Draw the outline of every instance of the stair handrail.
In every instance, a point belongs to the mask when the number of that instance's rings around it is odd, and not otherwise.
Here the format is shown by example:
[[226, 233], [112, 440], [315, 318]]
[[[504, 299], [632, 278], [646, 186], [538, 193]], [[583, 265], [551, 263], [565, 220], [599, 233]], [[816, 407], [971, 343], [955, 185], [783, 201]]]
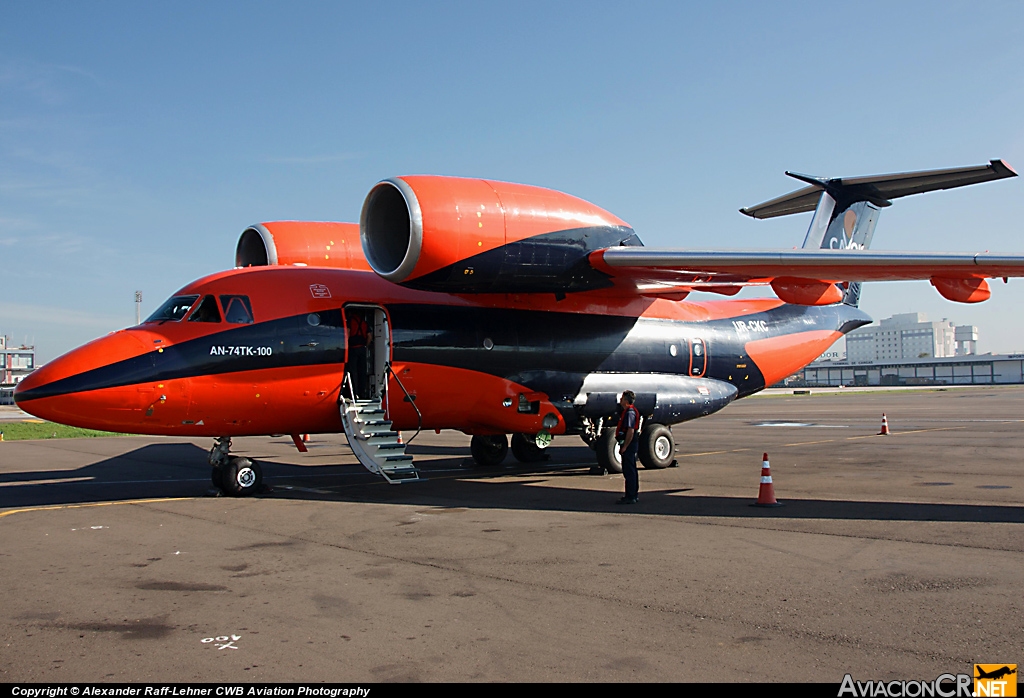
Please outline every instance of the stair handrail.
[[391, 375], [399, 386], [412, 406], [417, 415], [418, 421], [418, 426], [415, 434], [405, 442], [406, 445], [410, 444], [418, 436], [422, 429], [422, 414], [415, 402], [415, 399], [410, 394], [398, 376], [393, 370], [390, 362], [385, 363], [385, 373]]
[[344, 389], [347, 383], [348, 386], [352, 402], [355, 402], [354, 390], [350, 373], [346, 371], [339, 391], [339, 404], [344, 400]]

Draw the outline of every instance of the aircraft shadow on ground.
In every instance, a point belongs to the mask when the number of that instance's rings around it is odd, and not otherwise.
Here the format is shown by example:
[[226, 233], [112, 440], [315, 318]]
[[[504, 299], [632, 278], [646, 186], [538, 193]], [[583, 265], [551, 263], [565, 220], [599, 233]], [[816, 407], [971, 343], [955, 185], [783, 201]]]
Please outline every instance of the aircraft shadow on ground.
[[[263, 461], [266, 479], [273, 489], [262, 497], [307, 500], [388, 503], [404, 505], [584, 512], [602, 511], [687, 518], [708, 517], [947, 522], [1024, 523], [1024, 506], [805, 499], [786, 499], [782, 508], [751, 508], [753, 498], [692, 495], [690, 488], [643, 491], [643, 474], [640, 504], [624, 507], [614, 504], [620, 492], [551, 484], [553, 480], [583, 477], [590, 466], [586, 448], [552, 449], [552, 461], [528, 465], [507, 463], [493, 468], [451, 468], [466, 463], [465, 449], [451, 448], [463, 457], [430, 461], [423, 465], [427, 482], [388, 486], [356, 465], [305, 466]], [[202, 497], [211, 491], [206, 451], [192, 443], [150, 445], [76, 469], [0, 473], [0, 509], [173, 497]]]
[[463, 458], [468, 457], [469, 453], [467, 447], [455, 446], [442, 446], [412, 443], [407, 445], [406, 449], [406, 453], [414, 456], [419, 455], [448, 455]]
[[[550, 486], [551, 472], [544, 472], [541, 477], [530, 477], [530, 472], [520, 473], [521, 479], [496, 483], [483, 482], [490, 477], [509, 476], [505, 473], [469, 475], [455, 479], [402, 486], [403, 491], [393, 487], [334, 493], [322, 499], [471, 508], [490, 508], [578, 512], [602, 511], [683, 518], [712, 517], [755, 519], [805, 519], [945, 522], [1024, 523], [1024, 507], [1016, 506], [808, 499], [785, 500], [781, 507], [765, 508], [751, 506], [757, 497], [734, 497], [691, 495], [692, 488], [644, 491], [642, 475], [640, 501], [637, 505], [620, 506], [615, 503], [621, 492]], [[586, 470], [576, 469], [572, 471], [561, 470], [558, 475], [582, 476]], [[304, 493], [274, 493], [278, 496], [305, 498]]]
[[0, 472], [0, 507], [4, 508], [111, 501], [165, 497], [193, 496], [202, 491], [205, 484], [210, 482], [206, 451], [190, 443], [169, 443], [149, 445], [75, 469], [37, 470], [26, 472]]

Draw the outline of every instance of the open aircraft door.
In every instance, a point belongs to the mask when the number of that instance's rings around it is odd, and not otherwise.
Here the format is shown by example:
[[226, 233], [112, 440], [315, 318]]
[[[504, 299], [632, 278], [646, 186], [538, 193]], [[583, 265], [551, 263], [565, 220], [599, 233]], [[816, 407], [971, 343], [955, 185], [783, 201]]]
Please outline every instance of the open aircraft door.
[[411, 456], [407, 455], [399, 433], [393, 430], [386, 413], [387, 385], [390, 368], [392, 341], [387, 313], [382, 307], [350, 304], [344, 307], [348, 358], [341, 395], [341, 416], [347, 439], [355, 456], [369, 471], [382, 476], [391, 484], [419, 480], [419, 474]]
[[387, 313], [382, 307], [350, 304], [343, 308], [345, 321], [347, 356], [345, 367], [348, 384], [345, 397], [349, 399], [362, 400], [381, 399], [385, 397], [387, 382], [387, 368], [391, 362], [392, 341]]
[[377, 308], [374, 313], [374, 355], [375, 375], [377, 379], [379, 392], [386, 391], [387, 376], [385, 367], [390, 365], [391, 359], [392, 345], [390, 331], [390, 327], [386, 313], [383, 309]]

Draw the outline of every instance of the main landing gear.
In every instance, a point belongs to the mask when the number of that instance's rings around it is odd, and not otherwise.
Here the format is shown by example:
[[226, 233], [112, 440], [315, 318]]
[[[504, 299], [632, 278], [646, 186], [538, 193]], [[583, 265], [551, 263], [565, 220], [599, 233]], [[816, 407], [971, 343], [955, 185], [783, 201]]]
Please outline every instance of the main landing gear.
[[650, 423], [645, 425], [640, 435], [639, 450], [639, 460], [644, 467], [650, 469], [662, 469], [672, 465], [674, 452], [674, 440], [670, 428], [661, 424]]
[[497, 435], [474, 435], [471, 440], [471, 453], [475, 463], [480, 466], [496, 466], [503, 462], [509, 450], [508, 437], [504, 434]]
[[[671, 466], [674, 462], [674, 439], [670, 428], [662, 424], [646, 423], [639, 436], [638, 458], [641, 465], [649, 469], [661, 469]], [[622, 473], [622, 464], [618, 443], [615, 439], [615, 427], [605, 424], [598, 435], [590, 442], [596, 453], [597, 469], [603, 472]]]
[[622, 473], [622, 460], [618, 448], [618, 443], [615, 438], [615, 428], [606, 426], [601, 432], [594, 443], [598, 468], [603, 472], [614, 473]]
[[[497, 435], [481, 435], [473, 436], [471, 440], [471, 453], [476, 464], [485, 467], [498, 465], [504, 461], [509, 450], [509, 440], [506, 434]], [[517, 433], [512, 435], [511, 442], [511, 451], [516, 460], [523, 463], [533, 463], [549, 460], [549, 455], [543, 451], [550, 444], [551, 436], [545, 433], [537, 436]]]
[[263, 477], [261, 468], [258, 463], [245, 457], [231, 456], [230, 451], [231, 441], [230, 437], [217, 437], [214, 446], [211, 450], [208, 459], [211, 466], [211, 481], [213, 485], [227, 495], [238, 497], [248, 496], [261, 490]]

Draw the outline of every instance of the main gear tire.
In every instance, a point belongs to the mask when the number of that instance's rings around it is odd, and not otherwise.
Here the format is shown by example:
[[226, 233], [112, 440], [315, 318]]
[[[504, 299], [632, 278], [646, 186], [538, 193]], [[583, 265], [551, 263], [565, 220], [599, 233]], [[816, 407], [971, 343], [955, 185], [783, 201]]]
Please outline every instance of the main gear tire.
[[262, 470], [258, 463], [247, 458], [241, 457], [232, 457], [224, 467], [221, 475], [222, 489], [228, 495], [239, 497], [249, 496], [259, 491], [262, 484]]
[[598, 466], [605, 471], [612, 473], [622, 473], [622, 458], [619, 452], [619, 445], [615, 438], [615, 429], [606, 427], [602, 432], [596, 443], [596, 453]]
[[674, 440], [670, 428], [660, 424], [648, 423], [640, 434], [639, 451], [639, 460], [644, 467], [650, 469], [662, 469], [670, 466], [673, 460], [674, 450]]
[[471, 453], [474, 461], [477, 465], [486, 467], [500, 465], [506, 457], [509, 449], [508, 439], [505, 434], [487, 436], [479, 435], [473, 436], [471, 440]]
[[528, 463], [538, 462], [548, 460], [549, 456], [536, 443], [532, 437], [521, 433], [517, 433], [512, 435], [511, 444], [511, 448], [513, 455], [519, 462]]

